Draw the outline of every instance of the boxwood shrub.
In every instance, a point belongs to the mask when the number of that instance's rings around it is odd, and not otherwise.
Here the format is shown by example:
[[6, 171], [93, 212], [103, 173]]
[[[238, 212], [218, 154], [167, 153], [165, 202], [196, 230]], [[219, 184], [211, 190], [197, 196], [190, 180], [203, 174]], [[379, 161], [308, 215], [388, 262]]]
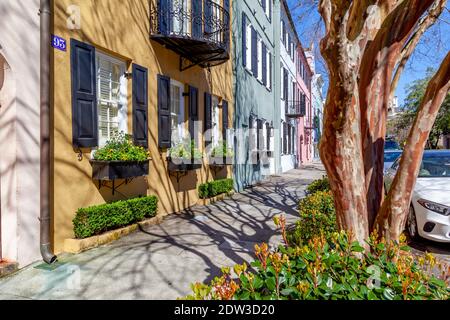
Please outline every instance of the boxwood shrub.
[[232, 191], [233, 189], [233, 183], [234, 185], [233, 179], [220, 179], [222, 180], [217, 180], [205, 183], [198, 186], [198, 190], [199, 196], [202, 199], [210, 198], [224, 193], [228, 193]]
[[137, 198], [124, 201], [119, 201], [111, 203], [94, 206], [86, 208], [81, 208], [77, 210], [75, 218], [73, 220], [74, 231], [76, 239], [83, 239], [125, 226], [141, 221], [145, 218], [155, 217], [157, 209], [158, 200], [156, 196], [150, 196], [148, 197]]

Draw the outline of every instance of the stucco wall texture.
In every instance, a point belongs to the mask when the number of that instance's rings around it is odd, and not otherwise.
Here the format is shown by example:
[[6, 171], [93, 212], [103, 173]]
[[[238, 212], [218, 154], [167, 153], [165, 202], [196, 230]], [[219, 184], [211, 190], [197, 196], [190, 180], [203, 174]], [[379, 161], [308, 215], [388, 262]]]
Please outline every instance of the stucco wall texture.
[[39, 73], [40, 69], [39, 42], [39, 0], [18, 1], [14, 0], [1, 0], [0, 5], [0, 159], [0, 209], [2, 258], [7, 260], [19, 262], [20, 266], [25, 266], [39, 258], [39, 172], [40, 168], [39, 147], [39, 132], [40, 128], [39, 115]]
[[[228, 100], [229, 104], [229, 122], [232, 126], [233, 113], [232, 62], [211, 68], [211, 75], [207, 70], [196, 67], [180, 73], [179, 66], [179, 55], [149, 39], [149, 18], [150, 12], [148, 0], [121, 1], [99, 0], [54, 0], [54, 34], [64, 38], [69, 43], [71, 38], [88, 43], [103, 51], [128, 62], [128, 71], [131, 71], [131, 64], [135, 63], [148, 68], [148, 79], [149, 99], [148, 103], [149, 149], [151, 156], [149, 177], [136, 179], [129, 184], [119, 188], [114, 197], [110, 188], [98, 189], [98, 185], [91, 179], [90, 150], [82, 150], [83, 156], [82, 161], [78, 161], [78, 151], [72, 147], [72, 138], [70, 48], [65, 52], [55, 50], [53, 55], [54, 73], [52, 149], [53, 153], [53, 179], [52, 184], [54, 223], [54, 249], [56, 253], [62, 252], [64, 239], [73, 237], [72, 220], [78, 208], [141, 195], [157, 195], [159, 199], [159, 214], [163, 215], [179, 211], [195, 204], [198, 200], [197, 185], [213, 178], [213, 171], [205, 164], [201, 170], [191, 172], [178, 183], [167, 171], [166, 154], [159, 150], [158, 143], [157, 75], [161, 74], [183, 83], [199, 88], [199, 119], [204, 119], [204, 91]], [[77, 6], [80, 10], [80, 28], [72, 30], [67, 26], [67, 11], [70, 6]], [[132, 105], [131, 96], [132, 88], [131, 79], [128, 84], [128, 128], [131, 133]], [[231, 170], [227, 169], [219, 178], [231, 176]], [[187, 110], [185, 116], [187, 121]]]

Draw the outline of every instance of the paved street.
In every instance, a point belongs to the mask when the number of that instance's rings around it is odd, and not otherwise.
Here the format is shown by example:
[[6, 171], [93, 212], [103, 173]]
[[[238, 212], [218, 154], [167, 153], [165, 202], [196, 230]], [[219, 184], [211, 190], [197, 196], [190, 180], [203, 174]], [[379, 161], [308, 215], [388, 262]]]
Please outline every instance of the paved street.
[[206, 207], [197, 206], [178, 214], [167, 217], [161, 225], [152, 226], [135, 233], [112, 244], [91, 250], [78, 255], [59, 255], [59, 264], [51, 268], [40, 263], [29, 266], [13, 276], [0, 280], [0, 299], [175, 299], [190, 293], [189, 284], [196, 281], [209, 281], [220, 272], [221, 267], [233, 265], [252, 258], [254, 244], [270, 240], [271, 245], [280, 242], [280, 235], [272, 221], [273, 216], [284, 212], [289, 223], [297, 220], [296, 206], [299, 198], [303, 196], [305, 187], [313, 180], [321, 177], [325, 173], [320, 165], [312, 165], [278, 176], [272, 177], [262, 184], [241, 194], [236, 194], [231, 198]]

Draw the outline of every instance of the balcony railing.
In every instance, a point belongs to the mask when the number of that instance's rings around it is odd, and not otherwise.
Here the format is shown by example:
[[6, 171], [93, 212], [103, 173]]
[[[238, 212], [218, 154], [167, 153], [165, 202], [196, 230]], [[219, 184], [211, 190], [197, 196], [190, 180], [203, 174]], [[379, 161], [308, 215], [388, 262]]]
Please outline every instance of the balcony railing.
[[150, 35], [153, 40], [157, 41], [172, 50], [178, 53], [181, 57], [190, 61], [192, 63], [188, 67], [195, 65], [199, 65], [202, 67], [208, 67], [221, 64], [229, 60], [230, 34], [230, 19], [229, 12], [223, 7], [211, 0], [151, 0], [150, 5]]
[[306, 114], [306, 106], [305, 106], [298, 101], [287, 101], [285, 107], [285, 112], [287, 117], [293, 118], [297, 118], [304, 117]]

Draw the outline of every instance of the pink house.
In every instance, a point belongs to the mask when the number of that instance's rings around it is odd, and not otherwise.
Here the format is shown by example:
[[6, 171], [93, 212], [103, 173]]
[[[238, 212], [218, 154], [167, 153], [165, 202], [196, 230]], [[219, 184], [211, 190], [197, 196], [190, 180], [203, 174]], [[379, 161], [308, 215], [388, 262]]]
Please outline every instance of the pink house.
[[300, 43], [297, 48], [296, 62], [297, 76], [297, 86], [296, 91], [297, 103], [300, 113], [304, 115], [304, 116], [297, 119], [297, 140], [298, 164], [300, 165], [310, 163], [313, 157], [312, 125], [313, 121], [312, 116], [311, 89], [311, 80], [313, 75], [303, 48]]

